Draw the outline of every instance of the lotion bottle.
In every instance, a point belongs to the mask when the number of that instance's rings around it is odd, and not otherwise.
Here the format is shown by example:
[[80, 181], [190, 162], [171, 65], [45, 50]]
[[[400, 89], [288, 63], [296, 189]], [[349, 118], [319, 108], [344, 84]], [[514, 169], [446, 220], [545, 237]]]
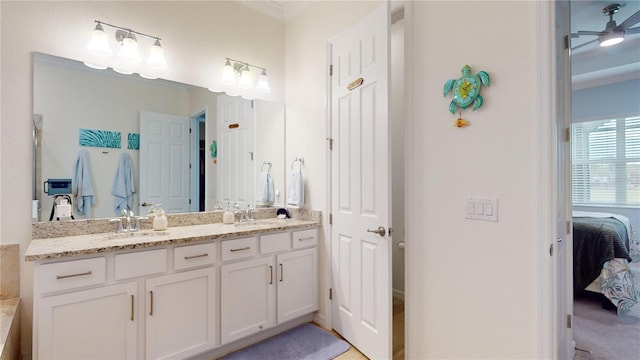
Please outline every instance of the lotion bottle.
[[161, 207], [157, 207], [154, 211], [155, 215], [153, 219], [153, 229], [157, 231], [159, 231], [166, 230], [168, 226], [168, 221], [164, 213], [164, 211]]
[[234, 212], [232, 211], [230, 207], [229, 208], [228, 206], [223, 215], [223, 223], [226, 224], [233, 224], [235, 220]]

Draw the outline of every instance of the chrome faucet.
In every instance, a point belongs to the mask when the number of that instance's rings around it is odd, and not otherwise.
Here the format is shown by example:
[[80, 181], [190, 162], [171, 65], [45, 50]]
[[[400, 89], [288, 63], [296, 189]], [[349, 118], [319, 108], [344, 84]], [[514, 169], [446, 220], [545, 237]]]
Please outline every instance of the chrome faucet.
[[123, 231], [124, 232], [128, 232], [132, 231], [131, 224], [131, 219], [134, 215], [132, 211], [131, 210], [123, 209], [122, 212], [122, 214], [125, 218], [126, 222], [126, 226]]
[[253, 211], [254, 210], [251, 204], [248, 204], [247, 207], [245, 216], [245, 220], [248, 221], [252, 221], [254, 220], [254, 216]]

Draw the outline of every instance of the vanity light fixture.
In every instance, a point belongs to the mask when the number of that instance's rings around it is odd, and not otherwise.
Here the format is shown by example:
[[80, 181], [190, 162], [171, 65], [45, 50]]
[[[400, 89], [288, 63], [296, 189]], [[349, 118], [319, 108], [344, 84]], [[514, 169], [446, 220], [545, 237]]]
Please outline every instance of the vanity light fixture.
[[261, 70], [261, 74], [258, 78], [258, 82], [255, 86], [256, 91], [263, 93], [268, 93], [270, 90], [268, 79], [265, 68], [257, 66], [237, 60], [236, 60], [227, 57], [222, 72], [221, 83], [228, 85], [236, 85], [242, 89], [249, 89], [254, 87], [254, 82], [250, 71], [250, 67], [256, 68]]
[[[122, 46], [118, 52], [118, 57], [123, 60], [130, 63], [140, 63], [141, 59], [138, 50], [138, 40], [135, 35], [151, 38], [154, 42], [149, 51], [149, 56], [146, 63], [149, 67], [158, 68], [166, 68], [167, 64], [164, 55], [163, 49], [159, 37], [146, 34], [127, 28], [111, 24], [98, 20], [94, 20], [97, 24], [93, 31], [91, 40], [87, 46], [88, 51], [93, 55], [101, 57], [108, 57], [113, 54], [108, 42], [108, 37], [105, 32], [103, 25], [117, 29], [115, 35], [116, 41]], [[129, 73], [129, 71], [124, 72]]]

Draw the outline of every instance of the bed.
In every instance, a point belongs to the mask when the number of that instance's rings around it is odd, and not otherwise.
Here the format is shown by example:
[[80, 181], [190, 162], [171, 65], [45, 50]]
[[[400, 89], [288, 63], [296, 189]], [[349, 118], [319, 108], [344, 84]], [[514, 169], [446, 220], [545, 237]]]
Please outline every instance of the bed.
[[633, 279], [634, 275], [629, 264], [632, 259], [630, 254], [632, 229], [628, 218], [617, 214], [575, 211], [573, 215], [573, 261], [574, 295], [586, 290], [602, 292], [619, 311], [628, 310], [640, 301], [640, 291], [634, 283]]

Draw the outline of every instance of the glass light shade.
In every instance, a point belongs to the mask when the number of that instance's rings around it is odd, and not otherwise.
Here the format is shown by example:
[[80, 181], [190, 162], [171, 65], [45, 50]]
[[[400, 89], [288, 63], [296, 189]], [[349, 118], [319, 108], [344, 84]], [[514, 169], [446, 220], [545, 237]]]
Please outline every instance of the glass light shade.
[[605, 47], [615, 45], [620, 43], [623, 42], [624, 38], [624, 33], [611, 31], [611, 32], [605, 34], [600, 36], [600, 46]]
[[109, 46], [107, 36], [101, 24], [99, 22], [95, 28], [92, 32], [92, 36], [90, 41], [87, 46], [87, 50], [92, 54], [97, 56], [106, 57], [112, 55], [112, 51]]
[[85, 60], [84, 65], [86, 66], [94, 69], [103, 70], [107, 69], [107, 66], [94, 63], [86, 62]]
[[156, 39], [153, 45], [150, 50], [150, 54], [147, 63], [149, 66], [157, 68], [166, 68], [167, 66], [164, 56], [163, 49], [158, 39]]
[[222, 72], [221, 81], [223, 84], [227, 84], [231, 85], [236, 83], [235, 73], [233, 67], [228, 59], [227, 59]]
[[128, 70], [121, 68], [113, 67], [113, 70], [118, 73], [126, 75], [130, 75], [133, 74], [133, 71]]
[[238, 85], [240, 88], [247, 89], [252, 87], [253, 85], [253, 81], [251, 77], [251, 74], [248, 68], [249, 67], [245, 65], [241, 73], [241, 76]]
[[141, 61], [140, 56], [138, 52], [137, 46], [137, 42], [130, 32], [126, 37], [122, 39], [122, 46], [118, 54], [119, 57], [126, 61], [138, 63]]
[[263, 69], [261, 74], [258, 79], [258, 81], [256, 86], [256, 90], [261, 93], [267, 93], [270, 91], [270, 87], [268, 82], [268, 78], [266, 74], [266, 70]]

